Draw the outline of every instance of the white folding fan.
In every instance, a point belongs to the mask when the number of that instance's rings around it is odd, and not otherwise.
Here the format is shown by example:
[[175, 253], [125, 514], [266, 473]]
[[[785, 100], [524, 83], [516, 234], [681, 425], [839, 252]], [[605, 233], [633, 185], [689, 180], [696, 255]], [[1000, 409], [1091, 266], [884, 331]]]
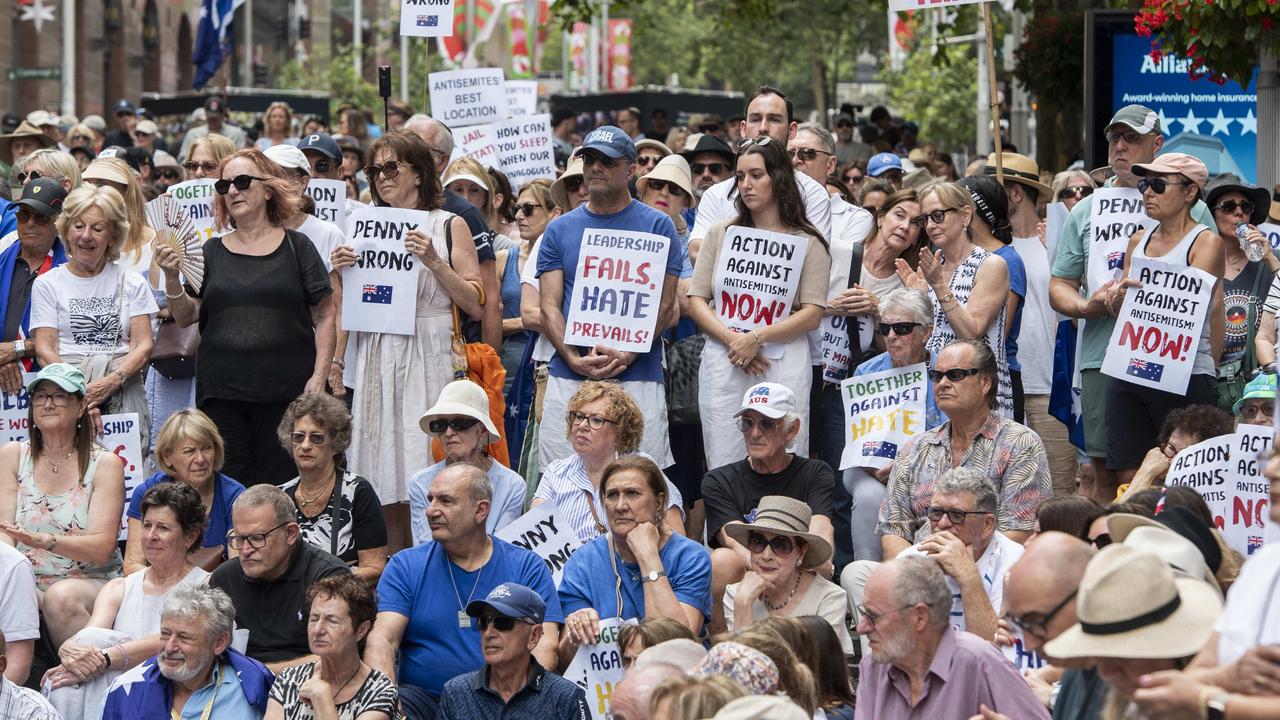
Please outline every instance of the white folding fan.
[[168, 195], [162, 195], [146, 204], [146, 214], [149, 224], [156, 232], [155, 242], [167, 244], [180, 256], [180, 271], [184, 279], [198, 294], [202, 285], [204, 269], [202, 247], [204, 242], [186, 211], [176, 199]]

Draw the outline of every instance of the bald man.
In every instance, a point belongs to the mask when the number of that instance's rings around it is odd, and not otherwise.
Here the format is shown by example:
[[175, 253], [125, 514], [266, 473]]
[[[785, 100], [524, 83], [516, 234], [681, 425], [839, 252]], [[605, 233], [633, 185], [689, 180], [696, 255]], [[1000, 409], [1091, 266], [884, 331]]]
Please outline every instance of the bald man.
[[665, 663], [650, 663], [632, 669], [625, 674], [620, 682], [615, 686], [610, 707], [611, 717], [615, 720], [649, 720], [649, 700], [654, 688], [668, 678], [683, 676], [685, 672], [677, 666]]
[[17, 685], [3, 676], [7, 664], [6, 645], [4, 633], [0, 630], [0, 716], [7, 718], [21, 718], [25, 720], [62, 720], [61, 716], [39, 692]]

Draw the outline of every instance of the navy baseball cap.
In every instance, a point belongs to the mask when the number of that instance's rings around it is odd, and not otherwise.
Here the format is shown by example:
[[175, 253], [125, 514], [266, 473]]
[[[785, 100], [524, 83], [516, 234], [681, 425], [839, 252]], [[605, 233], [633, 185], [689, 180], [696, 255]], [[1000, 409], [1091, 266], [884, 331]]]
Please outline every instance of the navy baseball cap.
[[132, 102], [127, 99], [121, 99], [116, 103], [114, 112], [118, 115], [121, 114], [125, 114], [136, 115], [136, 109]]
[[877, 177], [891, 170], [903, 170], [902, 162], [900, 157], [893, 153], [884, 152], [872, 156], [868, 162], [867, 170], [867, 174], [874, 177]]
[[342, 153], [336, 141], [327, 133], [313, 133], [302, 138], [296, 147], [302, 151], [314, 151], [336, 161], [342, 160]]
[[586, 135], [580, 150], [593, 150], [615, 159], [625, 157], [634, 161], [637, 155], [635, 145], [631, 138], [619, 127], [608, 125], [598, 127]]
[[523, 585], [508, 582], [500, 584], [492, 589], [485, 599], [473, 601], [467, 605], [466, 611], [469, 616], [478, 617], [486, 607], [491, 608], [504, 616], [517, 619], [525, 619], [540, 625], [544, 619], [546, 604], [537, 592]]
[[59, 180], [42, 177], [30, 181], [23, 187], [21, 198], [14, 204], [29, 208], [44, 217], [51, 217], [60, 214], [67, 193]]

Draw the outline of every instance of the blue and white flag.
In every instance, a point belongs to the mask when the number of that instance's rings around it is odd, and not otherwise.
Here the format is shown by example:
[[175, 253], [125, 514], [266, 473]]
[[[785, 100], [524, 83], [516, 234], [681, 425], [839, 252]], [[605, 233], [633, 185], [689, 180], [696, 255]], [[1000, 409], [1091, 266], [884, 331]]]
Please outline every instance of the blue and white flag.
[[202, 0], [197, 32], [197, 39], [192, 59], [195, 69], [193, 87], [199, 91], [221, 66], [228, 52], [228, 40], [230, 28], [235, 11], [246, 0]]

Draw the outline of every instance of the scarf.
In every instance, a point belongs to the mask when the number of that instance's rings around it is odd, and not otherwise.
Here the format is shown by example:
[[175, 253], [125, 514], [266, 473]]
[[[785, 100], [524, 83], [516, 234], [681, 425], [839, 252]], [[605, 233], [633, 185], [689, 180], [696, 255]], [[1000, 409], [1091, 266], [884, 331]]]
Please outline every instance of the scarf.
[[[0, 319], [7, 317], [9, 296], [12, 283], [15, 264], [20, 259], [21, 241], [16, 241], [0, 254]], [[52, 249], [36, 272], [37, 276], [63, 264], [68, 260], [61, 239], [56, 237]], [[29, 326], [31, 309], [29, 301], [22, 317], [18, 334], [19, 339], [30, 337]], [[33, 357], [21, 360], [25, 370], [29, 372], [39, 368]]]

